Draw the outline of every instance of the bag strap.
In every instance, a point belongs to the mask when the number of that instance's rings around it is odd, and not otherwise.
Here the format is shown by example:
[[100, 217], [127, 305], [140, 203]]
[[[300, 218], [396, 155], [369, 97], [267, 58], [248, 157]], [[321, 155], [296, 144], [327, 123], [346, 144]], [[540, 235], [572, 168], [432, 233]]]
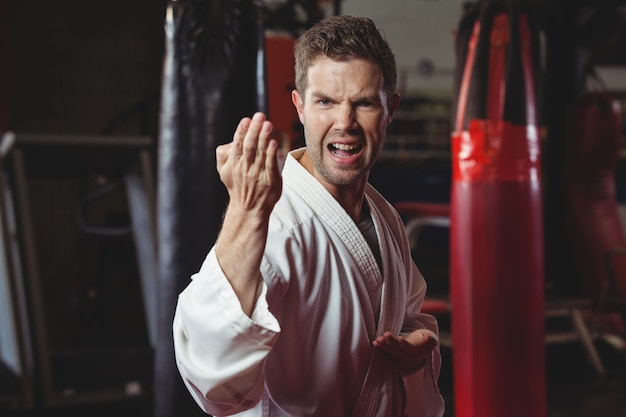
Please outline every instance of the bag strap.
[[[510, 40], [509, 15], [501, 14], [495, 17], [490, 37], [491, 45], [490, 49], [487, 114], [487, 120], [502, 120], [504, 111], [505, 91], [506, 46]], [[536, 126], [537, 120], [535, 105], [536, 95], [535, 96], [532, 56], [532, 38], [527, 15], [522, 13], [519, 17], [519, 25], [521, 48], [521, 54], [526, 96], [526, 124]], [[462, 132], [463, 128], [471, 79], [476, 55], [476, 50], [481, 28], [480, 20], [474, 23], [473, 31], [468, 46], [468, 52], [466, 60], [459, 93], [455, 128], [457, 133]]]
[[476, 50], [481, 27], [480, 22], [477, 20], [474, 25], [468, 46], [468, 50], [459, 93], [456, 118], [456, 125], [455, 129], [458, 135], [463, 131], [464, 120], [470, 83], [475, 60]]
[[519, 17], [519, 25], [521, 48], [521, 53], [524, 77], [526, 97], [526, 124], [528, 125], [537, 126], [537, 118], [535, 104], [536, 97], [535, 90], [535, 83], [533, 67], [532, 44], [532, 36], [527, 15], [522, 13]]

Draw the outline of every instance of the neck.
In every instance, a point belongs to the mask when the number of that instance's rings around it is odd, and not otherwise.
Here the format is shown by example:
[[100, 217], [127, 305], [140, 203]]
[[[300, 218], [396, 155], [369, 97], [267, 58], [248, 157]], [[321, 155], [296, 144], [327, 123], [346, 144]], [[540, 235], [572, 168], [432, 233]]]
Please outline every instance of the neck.
[[367, 176], [365, 176], [356, 183], [345, 185], [338, 185], [330, 184], [322, 178], [321, 178], [314, 168], [312, 161], [306, 151], [299, 160], [302, 165], [308, 171], [327, 189], [346, 211], [355, 222], [362, 220], [362, 207], [364, 203], [364, 199], [365, 187], [367, 183]]
[[361, 221], [363, 217], [363, 213], [366, 213], [364, 198], [364, 189], [361, 187], [360, 191], [355, 193], [352, 189], [350, 192], [341, 192], [345, 189], [338, 189], [337, 192], [330, 191], [335, 198], [355, 222]]

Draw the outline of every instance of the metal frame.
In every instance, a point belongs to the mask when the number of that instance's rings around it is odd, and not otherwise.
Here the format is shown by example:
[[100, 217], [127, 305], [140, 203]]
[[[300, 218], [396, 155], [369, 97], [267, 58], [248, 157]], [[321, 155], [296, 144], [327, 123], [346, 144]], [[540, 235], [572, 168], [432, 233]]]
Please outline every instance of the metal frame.
[[33, 389], [34, 367], [33, 347], [29, 331], [29, 319], [27, 309], [27, 300], [20, 260], [20, 252], [16, 227], [16, 220], [12, 193], [4, 169], [4, 159], [15, 142], [15, 135], [11, 132], [6, 132], [1, 136], [0, 147], [0, 357], [19, 380], [19, 392], [9, 394], [13, 398], [6, 399], [0, 394], [4, 399], [3, 403], [12, 402], [11, 408], [25, 408], [29, 409], [34, 407], [34, 393]]
[[[45, 295], [42, 288], [32, 211], [27, 174], [28, 152], [25, 148], [32, 149], [38, 145], [61, 147], [73, 147], [120, 148], [127, 152], [131, 149], [136, 157], [126, 173], [120, 173], [125, 180], [129, 210], [137, 253], [139, 270], [150, 348], [154, 347], [156, 328], [156, 226], [154, 206], [155, 198], [151, 156], [152, 140], [147, 137], [134, 137], [16, 134], [15, 143], [8, 156], [11, 160], [11, 168], [7, 173], [12, 179], [11, 185], [3, 187], [4, 193], [16, 196], [12, 203], [4, 201], [1, 207], [5, 209], [14, 206], [15, 213], [20, 213], [16, 220], [17, 236], [13, 240], [7, 235], [8, 215], [3, 213], [3, 237], [5, 242], [19, 242], [21, 261], [24, 269], [23, 274], [12, 272], [13, 299], [19, 301], [19, 314], [14, 315], [16, 339], [21, 343], [20, 352], [24, 352], [21, 362], [25, 365], [28, 372], [22, 374], [25, 402], [28, 408], [38, 401], [45, 407], [87, 402], [112, 400], [138, 394], [135, 381], [130, 381], [128, 386], [94, 390], [70, 395], [63, 395], [55, 391], [53, 384], [53, 372], [50, 363], [49, 336], [46, 327]], [[25, 317], [25, 304], [29, 307], [29, 317]], [[34, 344], [29, 341], [28, 330], [32, 333]], [[32, 369], [33, 360], [27, 356], [30, 352], [37, 367]]]

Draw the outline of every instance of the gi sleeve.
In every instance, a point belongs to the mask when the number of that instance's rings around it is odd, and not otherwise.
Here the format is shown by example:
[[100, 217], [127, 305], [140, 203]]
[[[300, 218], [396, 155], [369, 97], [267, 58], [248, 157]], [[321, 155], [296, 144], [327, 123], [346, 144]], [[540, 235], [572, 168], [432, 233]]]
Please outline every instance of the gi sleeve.
[[219, 265], [213, 248], [207, 256], [199, 272], [192, 277], [192, 281], [179, 295], [173, 322], [173, 339], [177, 366], [186, 386], [194, 399], [206, 413], [214, 415], [230, 415], [254, 407], [264, 392], [263, 368], [268, 354], [280, 330], [278, 322], [268, 309], [266, 299], [267, 287], [263, 283], [263, 289], [251, 318], [244, 313], [237, 297]]

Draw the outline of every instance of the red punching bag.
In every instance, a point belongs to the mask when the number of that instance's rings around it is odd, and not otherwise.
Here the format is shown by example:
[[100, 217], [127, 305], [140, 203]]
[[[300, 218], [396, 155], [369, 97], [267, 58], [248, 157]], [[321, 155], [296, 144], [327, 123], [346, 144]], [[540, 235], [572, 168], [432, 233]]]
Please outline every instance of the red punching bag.
[[[619, 215], [615, 191], [615, 170], [618, 164], [622, 138], [621, 110], [619, 102], [607, 93], [599, 92], [588, 92], [579, 97], [570, 118], [570, 130], [566, 166], [565, 187], [568, 211], [568, 226], [575, 265], [581, 290], [587, 296], [596, 302], [600, 299], [603, 286], [608, 280], [606, 262], [612, 249], [626, 247], [626, 243]], [[617, 287], [621, 294], [608, 294], [612, 296], [626, 295], [626, 258], [623, 254], [610, 260], [614, 269]]]
[[480, 2], [461, 19], [456, 41], [457, 51], [456, 125], [452, 137], [453, 180], [451, 194], [450, 245], [454, 399], [456, 417], [544, 417], [546, 413], [544, 359], [544, 292], [543, 233], [540, 152], [536, 115], [536, 85], [538, 36], [530, 9], [515, 8], [511, 2]]

